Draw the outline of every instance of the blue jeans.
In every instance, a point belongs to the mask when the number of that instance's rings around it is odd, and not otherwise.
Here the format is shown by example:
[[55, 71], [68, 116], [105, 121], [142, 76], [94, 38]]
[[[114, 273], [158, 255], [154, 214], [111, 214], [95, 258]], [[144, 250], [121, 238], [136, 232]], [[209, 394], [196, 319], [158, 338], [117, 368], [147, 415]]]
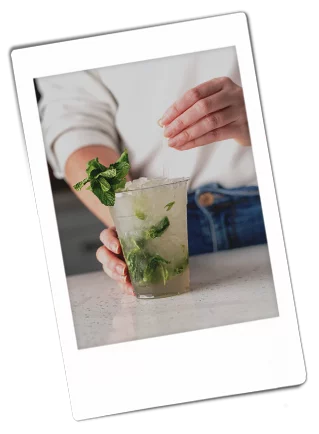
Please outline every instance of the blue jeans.
[[[258, 187], [247, 187], [231, 189], [226, 189], [222, 188], [217, 184], [212, 183], [201, 187], [188, 193], [187, 217], [188, 221], [189, 254], [194, 255], [254, 245], [263, 244], [267, 242], [263, 217]], [[203, 192], [208, 194], [203, 196]]]

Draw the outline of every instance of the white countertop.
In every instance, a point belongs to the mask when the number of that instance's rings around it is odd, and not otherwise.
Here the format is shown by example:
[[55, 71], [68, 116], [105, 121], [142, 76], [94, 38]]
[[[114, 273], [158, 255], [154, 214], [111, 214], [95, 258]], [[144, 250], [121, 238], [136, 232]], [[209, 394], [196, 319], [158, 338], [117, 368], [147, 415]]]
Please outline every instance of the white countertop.
[[111, 279], [102, 272], [96, 272], [67, 277], [72, 310], [78, 346], [81, 349], [170, 334], [239, 323], [278, 316], [277, 304], [267, 246], [263, 245], [197, 256], [190, 258], [191, 282], [191, 289], [189, 293], [163, 299], [140, 299], [124, 294]]

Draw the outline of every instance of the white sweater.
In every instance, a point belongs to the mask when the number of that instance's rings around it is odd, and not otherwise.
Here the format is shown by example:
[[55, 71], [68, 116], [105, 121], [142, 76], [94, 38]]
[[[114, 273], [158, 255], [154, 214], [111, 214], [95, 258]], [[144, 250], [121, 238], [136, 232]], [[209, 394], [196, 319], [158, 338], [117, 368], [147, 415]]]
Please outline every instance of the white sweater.
[[251, 147], [243, 147], [233, 140], [219, 142], [182, 152], [172, 149], [162, 152], [163, 130], [158, 126], [157, 122], [167, 108], [186, 91], [199, 84], [215, 77], [228, 76], [237, 84], [241, 84], [235, 47], [221, 49], [108, 67], [98, 69], [42, 78], [36, 80], [42, 97], [39, 107], [45, 147], [49, 162], [57, 178], [63, 178], [65, 163], [70, 154], [80, 147], [99, 144], [121, 151], [126, 147], [129, 153], [134, 179], [141, 176], [154, 177], [163, 176], [163, 158], [168, 168], [170, 177], [190, 176], [190, 189], [215, 181], [226, 188], [257, 185]]

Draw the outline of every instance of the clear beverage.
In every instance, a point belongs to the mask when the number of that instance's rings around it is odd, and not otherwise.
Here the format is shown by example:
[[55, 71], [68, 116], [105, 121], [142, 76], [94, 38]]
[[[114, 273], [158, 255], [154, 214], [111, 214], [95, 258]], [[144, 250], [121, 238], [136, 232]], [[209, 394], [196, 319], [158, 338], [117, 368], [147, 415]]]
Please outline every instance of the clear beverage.
[[187, 232], [187, 178], [169, 179], [160, 178], [149, 180], [142, 178], [126, 185], [126, 191], [116, 194], [116, 199], [114, 207], [110, 207], [111, 214], [115, 224], [129, 272], [130, 278], [137, 298], [153, 298], [171, 296], [189, 291], [188, 241]]

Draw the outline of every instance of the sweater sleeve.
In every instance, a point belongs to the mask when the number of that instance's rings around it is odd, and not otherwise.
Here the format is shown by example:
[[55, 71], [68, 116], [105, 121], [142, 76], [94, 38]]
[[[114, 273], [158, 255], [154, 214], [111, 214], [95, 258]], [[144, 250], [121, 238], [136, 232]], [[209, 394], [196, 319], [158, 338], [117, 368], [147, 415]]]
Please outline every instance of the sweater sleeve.
[[119, 151], [119, 137], [115, 124], [115, 118], [117, 107], [117, 101], [102, 81], [97, 69], [93, 71], [84, 71], [37, 79], [37, 85], [41, 95], [39, 103], [39, 111], [45, 147], [48, 161], [52, 168], [55, 176], [60, 179], [64, 177], [65, 164], [68, 158], [73, 152], [82, 147], [92, 145], [103, 145]]

